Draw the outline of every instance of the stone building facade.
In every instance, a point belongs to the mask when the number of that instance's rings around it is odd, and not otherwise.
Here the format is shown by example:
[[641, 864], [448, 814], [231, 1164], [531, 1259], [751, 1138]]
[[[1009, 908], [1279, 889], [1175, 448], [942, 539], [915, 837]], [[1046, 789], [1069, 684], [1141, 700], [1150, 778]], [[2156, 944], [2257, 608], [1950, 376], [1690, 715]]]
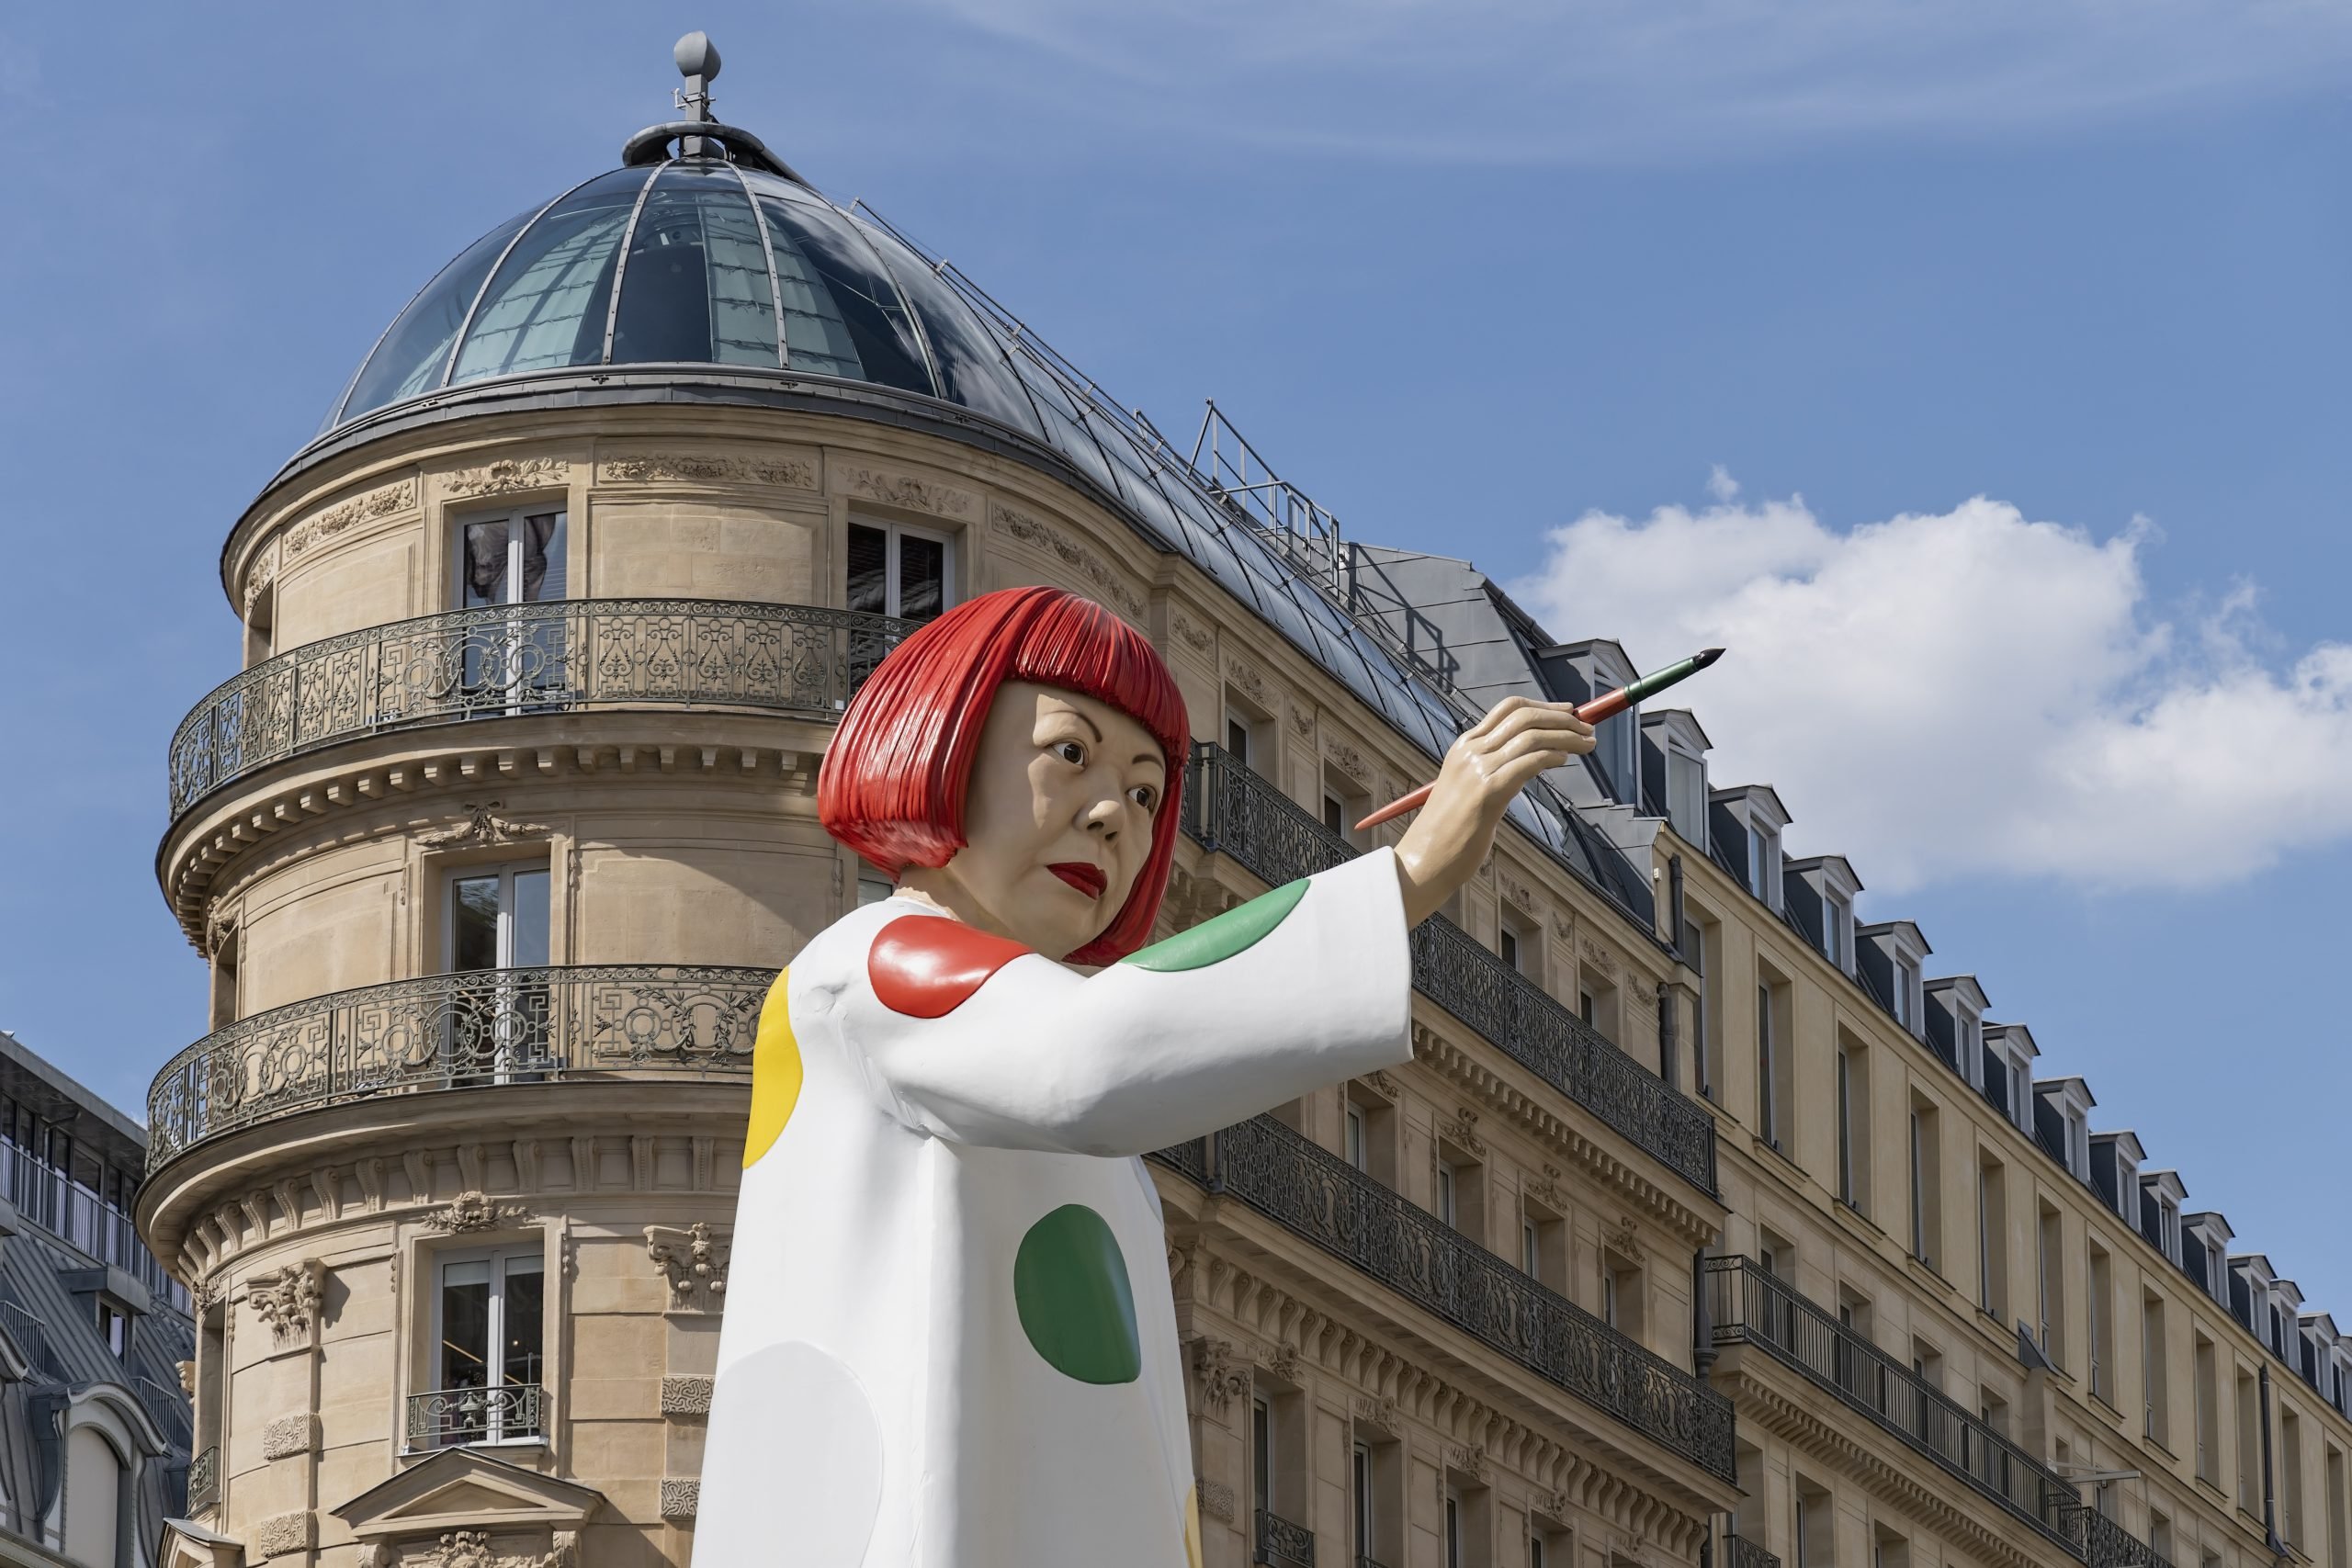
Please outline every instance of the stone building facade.
[[[327, 423], [228, 530], [220, 582], [244, 629], [245, 664], [174, 737], [162, 889], [210, 969], [214, 1028], [156, 1078], [141, 1225], [194, 1292], [197, 1485], [164, 1543], [167, 1564], [648, 1565], [688, 1561], [760, 998], [801, 942], [877, 889], [815, 821], [815, 769], [854, 683], [906, 629], [962, 596], [1035, 581], [1088, 592], [1148, 631], [1182, 682], [1195, 730], [1167, 931], [1364, 849], [1355, 817], [1423, 778], [1463, 718], [1504, 692], [1586, 696], [1632, 673], [1614, 643], [1559, 644], [1465, 565], [1359, 547], [1213, 414], [1189, 454], [1108, 400], [965, 279], [868, 214], [831, 207], [750, 134], [699, 118], [633, 137], [623, 164], [485, 235], [425, 288], [369, 355]], [[2030, 1036], [1987, 1024], [1974, 980], [1924, 981], [1916, 927], [1852, 925], [1852, 868], [1780, 856], [1787, 813], [1769, 789], [1711, 790], [1697, 718], [1679, 709], [1612, 720], [1594, 758], [1529, 793], [1476, 882], [1414, 937], [1414, 1060], [1154, 1156], [1187, 1364], [1208, 1568], [1516, 1568], [2175, 1562], [2238, 1568], [2262, 1547], [2244, 1487], [2266, 1421], [2282, 1429], [2287, 1549], [2343, 1568], [2346, 1354], [2259, 1260], [2186, 1264], [2219, 1216], [2181, 1216], [2178, 1178], [2140, 1169], [2136, 1141], [2088, 1132], [2080, 1080], [2032, 1081]]]

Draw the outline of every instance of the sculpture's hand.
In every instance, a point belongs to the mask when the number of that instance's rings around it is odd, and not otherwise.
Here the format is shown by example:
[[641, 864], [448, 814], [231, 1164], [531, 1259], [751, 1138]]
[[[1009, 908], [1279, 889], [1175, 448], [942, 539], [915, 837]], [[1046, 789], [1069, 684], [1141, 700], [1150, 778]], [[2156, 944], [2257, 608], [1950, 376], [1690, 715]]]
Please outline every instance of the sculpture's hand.
[[1430, 797], [1396, 849], [1408, 925], [1433, 914], [1483, 862], [1510, 800], [1539, 774], [1594, 748], [1594, 727], [1575, 716], [1575, 704], [1534, 702], [1516, 696], [1505, 698], [1450, 747]]

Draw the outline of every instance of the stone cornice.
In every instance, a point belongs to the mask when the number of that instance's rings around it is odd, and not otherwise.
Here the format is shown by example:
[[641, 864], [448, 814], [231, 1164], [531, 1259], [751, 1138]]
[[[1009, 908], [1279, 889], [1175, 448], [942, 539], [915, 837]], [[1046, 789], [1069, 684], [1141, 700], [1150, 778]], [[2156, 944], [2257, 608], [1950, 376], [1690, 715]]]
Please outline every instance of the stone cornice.
[[1835, 1399], [1799, 1375], [1743, 1347], [1732, 1347], [1718, 1356], [1713, 1382], [1735, 1400], [1736, 1417], [1774, 1432], [1805, 1453], [1834, 1465], [1879, 1499], [1901, 1510], [1957, 1546], [1973, 1560], [2007, 1568], [2043, 1568], [2060, 1548], [2021, 1522], [2012, 1522], [1989, 1500], [1981, 1510], [1962, 1505], [1975, 1499], [1971, 1487], [1857, 1415], [1850, 1428], [1836, 1417], [1847, 1414]]
[[[1244, 1339], [1233, 1345], [1196, 1338], [1188, 1348], [1186, 1367], [1196, 1382], [1227, 1378], [1236, 1365], [1254, 1365], [1293, 1382], [1302, 1362], [1350, 1386], [1353, 1417], [1393, 1431], [1400, 1416], [1425, 1423], [1450, 1440], [1464, 1468], [1499, 1467], [1521, 1477], [1541, 1506], [1572, 1505], [1594, 1513], [1628, 1536], [1679, 1561], [1695, 1557], [1712, 1510], [1729, 1506], [1730, 1487], [1719, 1497], [1694, 1490], [1595, 1423], [1563, 1419], [1563, 1411], [1583, 1412], [1571, 1396], [1525, 1374], [1481, 1390], [1471, 1385], [1492, 1375], [1453, 1356], [1442, 1341], [1416, 1336], [1413, 1349], [1400, 1348], [1349, 1301], [1331, 1299], [1325, 1261], [1298, 1262], [1263, 1248], [1262, 1238], [1233, 1229], [1230, 1207], [1215, 1197], [1204, 1200], [1197, 1224], [1171, 1224], [1169, 1267], [1180, 1307], [1204, 1308], [1235, 1324]], [[1204, 1385], [1202, 1405], [1211, 1407], [1219, 1390]], [[1373, 1285], [1360, 1304], [1377, 1303], [1377, 1287]], [[1283, 1269], [1288, 1278], [1272, 1278], [1267, 1264]], [[1327, 1292], [1309, 1300], [1301, 1288]]]

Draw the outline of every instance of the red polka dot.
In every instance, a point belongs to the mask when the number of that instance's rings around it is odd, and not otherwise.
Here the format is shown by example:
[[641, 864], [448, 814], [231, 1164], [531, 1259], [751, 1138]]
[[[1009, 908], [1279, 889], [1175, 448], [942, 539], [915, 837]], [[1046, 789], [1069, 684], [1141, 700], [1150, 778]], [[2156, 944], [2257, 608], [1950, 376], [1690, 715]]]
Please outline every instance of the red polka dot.
[[932, 916], [900, 916], [881, 930], [868, 953], [868, 975], [873, 989], [882, 1004], [903, 1016], [940, 1018], [962, 1004], [1006, 964], [1033, 951], [1009, 939], [984, 932], [957, 920]]

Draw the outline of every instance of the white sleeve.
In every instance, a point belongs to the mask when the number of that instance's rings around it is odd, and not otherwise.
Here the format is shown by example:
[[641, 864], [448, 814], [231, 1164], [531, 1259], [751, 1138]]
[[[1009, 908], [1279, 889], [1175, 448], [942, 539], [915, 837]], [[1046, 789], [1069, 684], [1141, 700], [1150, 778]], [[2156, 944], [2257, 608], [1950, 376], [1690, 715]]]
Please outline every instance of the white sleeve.
[[942, 1017], [915, 1018], [885, 1006], [867, 977], [865, 954], [840, 996], [842, 1032], [909, 1123], [944, 1139], [986, 1145], [1114, 1156], [1134, 1155], [1204, 1134], [1319, 1087], [1409, 1059], [1410, 956], [1394, 852], [1384, 848], [1261, 898], [1087, 977], [1032, 953], [1013, 958]]

